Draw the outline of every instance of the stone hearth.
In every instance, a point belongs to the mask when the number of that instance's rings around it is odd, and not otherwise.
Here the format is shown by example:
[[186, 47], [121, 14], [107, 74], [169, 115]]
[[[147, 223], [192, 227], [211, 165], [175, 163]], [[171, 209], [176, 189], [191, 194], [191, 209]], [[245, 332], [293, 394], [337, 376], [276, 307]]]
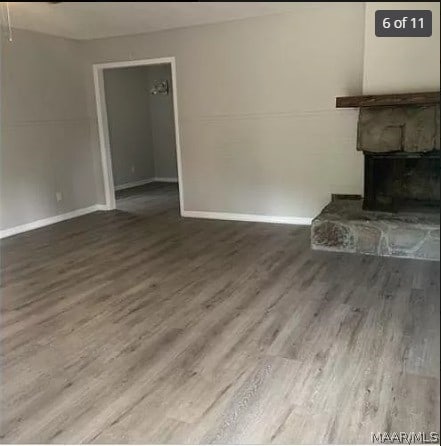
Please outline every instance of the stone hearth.
[[324, 208], [320, 215], [313, 220], [311, 228], [311, 245], [313, 249], [396, 257], [432, 260], [440, 260], [440, 216], [437, 210], [433, 212], [415, 213], [408, 213], [404, 212], [396, 213], [363, 210], [363, 199], [350, 197], [350, 199], [340, 198], [334, 198], [329, 205]]
[[440, 260], [440, 158], [440, 92], [419, 93], [342, 97], [336, 100], [337, 107], [359, 107], [357, 138], [357, 150], [362, 151], [365, 158], [364, 187], [364, 198], [346, 195], [333, 195], [333, 199], [313, 221], [311, 228], [311, 245], [314, 249], [428, 260]]

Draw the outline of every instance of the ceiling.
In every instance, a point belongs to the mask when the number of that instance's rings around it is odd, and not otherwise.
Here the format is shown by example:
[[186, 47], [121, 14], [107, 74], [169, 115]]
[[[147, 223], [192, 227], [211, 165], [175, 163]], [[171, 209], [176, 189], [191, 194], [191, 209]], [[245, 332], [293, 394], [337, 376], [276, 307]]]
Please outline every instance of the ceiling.
[[273, 2], [61, 2], [55, 5], [48, 2], [9, 2], [12, 27], [76, 39], [91, 39], [150, 32], [169, 29], [234, 20], [293, 11], [300, 6], [295, 3]]

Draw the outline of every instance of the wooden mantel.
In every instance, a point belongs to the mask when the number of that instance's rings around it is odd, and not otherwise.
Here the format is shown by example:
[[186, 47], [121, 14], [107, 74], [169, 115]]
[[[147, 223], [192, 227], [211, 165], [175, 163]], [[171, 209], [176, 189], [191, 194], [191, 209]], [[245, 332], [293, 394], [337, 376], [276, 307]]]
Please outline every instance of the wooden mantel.
[[362, 96], [358, 96], [336, 97], [336, 108], [342, 108], [369, 107], [386, 106], [415, 105], [425, 105], [440, 104], [440, 94], [439, 90], [434, 92], [427, 92], [403, 94], [368, 95]]

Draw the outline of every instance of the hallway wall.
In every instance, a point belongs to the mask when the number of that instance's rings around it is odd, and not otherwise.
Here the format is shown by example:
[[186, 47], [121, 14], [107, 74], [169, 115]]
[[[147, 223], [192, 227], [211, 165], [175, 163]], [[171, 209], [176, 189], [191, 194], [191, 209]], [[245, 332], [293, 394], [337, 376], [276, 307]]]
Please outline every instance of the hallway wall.
[[171, 74], [169, 65], [145, 66], [108, 69], [103, 71], [111, 153], [112, 157], [112, 166], [115, 188], [123, 188], [156, 178], [177, 179], [176, 153], [173, 112], [172, 91], [167, 95], [154, 95], [150, 93], [154, 80], [167, 79], [171, 86]]
[[155, 177], [177, 180], [178, 175], [177, 170], [176, 147], [174, 121], [173, 98], [171, 68], [169, 64], [153, 65], [146, 68], [150, 81], [151, 86], [155, 80], [168, 80], [169, 90], [169, 95], [152, 95], [149, 102], [153, 144], [154, 152], [154, 161]]
[[154, 176], [154, 154], [150, 113], [150, 98], [148, 77], [146, 71], [141, 67], [131, 67], [127, 68], [107, 69], [103, 72], [107, 112], [114, 184], [116, 187], [148, 179]]

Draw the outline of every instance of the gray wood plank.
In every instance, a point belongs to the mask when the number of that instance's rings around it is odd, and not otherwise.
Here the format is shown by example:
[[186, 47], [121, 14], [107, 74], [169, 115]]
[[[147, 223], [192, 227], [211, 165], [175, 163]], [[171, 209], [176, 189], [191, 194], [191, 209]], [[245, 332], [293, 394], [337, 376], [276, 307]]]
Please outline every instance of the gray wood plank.
[[152, 184], [118, 193], [117, 211], [99, 212], [2, 240], [1, 327], [1, 438], [3, 442], [76, 443], [329, 443], [371, 442], [370, 433], [385, 430], [439, 431], [439, 263], [312, 251], [309, 247], [309, 227], [188, 219], [179, 217], [177, 187], [171, 184]]

